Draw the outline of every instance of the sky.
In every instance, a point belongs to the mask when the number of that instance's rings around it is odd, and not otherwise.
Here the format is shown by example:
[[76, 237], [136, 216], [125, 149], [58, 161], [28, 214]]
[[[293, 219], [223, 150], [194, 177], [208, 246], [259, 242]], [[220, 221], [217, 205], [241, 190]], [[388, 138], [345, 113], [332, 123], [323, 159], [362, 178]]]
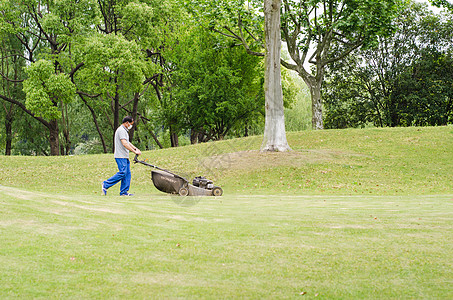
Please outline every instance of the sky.
[[415, 0], [415, 2], [424, 3], [428, 4], [428, 6], [433, 12], [438, 13], [442, 10], [441, 9], [437, 7], [431, 5], [429, 1], [430, 0]]

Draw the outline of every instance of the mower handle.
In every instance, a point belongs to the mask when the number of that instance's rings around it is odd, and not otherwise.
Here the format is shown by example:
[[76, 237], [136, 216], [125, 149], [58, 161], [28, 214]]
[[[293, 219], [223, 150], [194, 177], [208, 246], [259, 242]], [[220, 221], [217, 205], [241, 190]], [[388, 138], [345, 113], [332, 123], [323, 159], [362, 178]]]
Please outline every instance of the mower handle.
[[188, 180], [168, 170], [164, 169], [161, 168], [154, 165], [150, 164], [143, 160], [143, 161], [138, 160], [138, 156], [140, 156], [136, 154], [133, 160], [135, 164], [136, 163], [140, 163], [147, 166], [163, 171], [164, 171], [184, 180], [186, 181]]
[[136, 163], [140, 163], [145, 165], [148, 166], [158, 169], [161, 169], [158, 167], [150, 164], [145, 161], [142, 161], [138, 160], [138, 156], [140, 155], [136, 154], [133, 160], [135, 164]]

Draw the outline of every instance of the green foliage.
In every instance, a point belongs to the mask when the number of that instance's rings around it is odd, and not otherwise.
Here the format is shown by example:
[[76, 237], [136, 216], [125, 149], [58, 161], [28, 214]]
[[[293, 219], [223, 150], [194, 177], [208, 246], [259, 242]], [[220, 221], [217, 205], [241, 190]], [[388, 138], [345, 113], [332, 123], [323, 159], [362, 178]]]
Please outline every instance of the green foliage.
[[281, 73], [282, 88], [284, 105], [285, 108], [290, 108], [296, 101], [297, 94], [299, 93], [301, 87], [298, 83], [296, 78], [294, 78], [293, 73], [292, 75], [288, 69], [282, 68]]
[[418, 126], [453, 124], [453, 53], [444, 54], [432, 51], [423, 53], [419, 59], [411, 66], [411, 69], [401, 75], [398, 79], [397, 86], [392, 96], [399, 105], [399, 124], [405, 126], [415, 125]]
[[197, 28], [176, 47], [171, 60], [174, 65], [173, 80], [176, 84], [173, 94], [180, 108], [174, 111], [188, 118], [178, 120], [183, 122], [182, 127], [204, 133], [208, 139], [222, 139], [234, 126], [238, 126], [241, 121], [252, 119], [261, 112], [263, 104], [262, 84], [263, 80], [261, 70], [260, 59], [249, 55], [241, 47], [234, 47], [231, 43], [220, 36], [208, 32], [201, 28]]
[[32, 117], [18, 110], [14, 118], [13, 129], [14, 127], [14, 137], [13, 142], [12, 155], [35, 156], [49, 156], [50, 151], [47, 134], [48, 132], [44, 126]]
[[62, 113], [59, 110], [58, 105], [60, 102], [67, 103], [71, 102], [74, 98], [76, 89], [74, 85], [66, 74], [61, 73], [57, 74], [55, 72], [54, 66], [51, 62], [44, 60], [40, 60], [35, 63], [27, 67], [26, 72], [28, 76], [27, 80], [24, 81], [23, 88], [26, 94], [26, 107], [37, 116], [52, 120], [58, 119]]
[[155, 65], [151, 61], [146, 61], [138, 44], [134, 41], [129, 41], [120, 34], [116, 35], [112, 34], [106, 35], [97, 34], [89, 37], [79, 46], [80, 60], [84, 62], [84, 68], [77, 73], [77, 82], [80, 82], [87, 91], [95, 94], [114, 95], [117, 90], [125, 98], [129, 93], [133, 93], [141, 90], [143, 82], [147, 76], [157, 70]]
[[[246, 42], [251, 50], [259, 52], [263, 50], [263, 44], [264, 24], [263, 5], [262, 1], [255, 1], [237, 0], [233, 1], [221, 0], [196, 0], [192, 1], [185, 1], [187, 9], [202, 26], [208, 29], [224, 33], [236, 39], [241, 38]], [[238, 31], [238, 26], [242, 28]]]
[[119, 9], [121, 31], [124, 36], [129, 40], [134, 40], [144, 49], [159, 48], [157, 47], [166, 46], [174, 43], [177, 36], [172, 35], [179, 25], [185, 18], [185, 11], [179, 6], [178, 1], [170, 0], [163, 1], [157, 0], [137, 1], [124, 1], [123, 6]]
[[324, 91], [326, 114], [326, 127], [331, 128], [341, 128], [373, 125], [378, 126], [444, 125], [452, 122], [451, 118], [452, 110], [451, 83], [452, 73], [451, 66], [452, 52], [446, 50], [450, 47], [453, 30], [451, 16], [445, 15], [435, 15], [428, 11], [424, 5], [409, 3], [400, 13], [399, 17], [394, 20], [397, 31], [389, 38], [380, 39], [379, 44], [374, 48], [355, 52], [351, 57], [330, 67], [328, 74], [328, 81], [324, 86]]
[[[311, 117], [312, 111], [311, 102], [309, 89], [305, 84], [300, 77], [296, 78], [293, 78], [294, 89], [293, 89], [292, 93], [294, 93], [294, 99], [290, 106], [285, 108], [285, 128], [287, 132], [294, 131], [309, 130], [312, 126], [312, 115]], [[284, 95], [284, 102], [285, 100], [285, 93]], [[295, 75], [291, 75], [292, 78]], [[285, 88], [282, 90], [285, 91]]]
[[17, 7], [14, 0], [4, 0], [0, 2], [0, 38], [2, 38], [8, 34], [13, 34], [21, 31], [21, 28], [19, 26], [15, 26], [14, 22], [11, 22], [11, 19], [15, 21], [19, 19], [21, 12]]

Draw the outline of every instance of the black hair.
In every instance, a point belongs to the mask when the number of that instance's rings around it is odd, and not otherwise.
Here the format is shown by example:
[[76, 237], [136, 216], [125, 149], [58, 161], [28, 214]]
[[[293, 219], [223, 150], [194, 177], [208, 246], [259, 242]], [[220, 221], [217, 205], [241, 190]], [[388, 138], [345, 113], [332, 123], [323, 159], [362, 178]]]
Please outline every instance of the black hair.
[[134, 121], [134, 120], [131, 116], [127, 116], [123, 118], [122, 123], [130, 122], [129, 123], [135, 122]]

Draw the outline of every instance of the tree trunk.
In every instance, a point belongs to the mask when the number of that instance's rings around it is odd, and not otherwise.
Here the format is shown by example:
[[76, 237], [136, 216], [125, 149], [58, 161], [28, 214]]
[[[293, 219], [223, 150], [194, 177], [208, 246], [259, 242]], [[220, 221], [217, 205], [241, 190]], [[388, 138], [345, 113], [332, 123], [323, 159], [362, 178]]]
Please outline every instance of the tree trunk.
[[62, 104], [62, 120], [61, 125], [62, 123], [63, 140], [60, 144], [60, 154], [63, 155], [69, 155], [70, 147], [71, 147], [69, 121], [69, 116], [67, 108], [67, 104]]
[[163, 149], [164, 148], [162, 144], [160, 142], [157, 137], [151, 129], [149, 129], [149, 131], [151, 135], [155, 141], [157, 145], [158, 145], [160, 149]]
[[57, 120], [53, 120], [49, 122], [49, 140], [50, 144], [51, 156], [58, 156], [59, 154], [59, 131], [58, 122]]
[[175, 133], [173, 126], [170, 126], [170, 135], [171, 143], [171, 147], [178, 147], [179, 145], [178, 135], [176, 131]]
[[90, 110], [95, 126], [100, 138], [103, 148], [104, 153], [108, 153], [107, 148], [105, 141], [105, 140], [101, 131], [98, 123], [96, 114], [94, 110], [88, 103], [84, 97], [79, 93], [79, 96], [88, 108]]
[[[151, 128], [149, 126], [147, 130], [150, 133], [156, 143], [159, 147], [161, 149], [165, 148], [163, 146], [158, 139], [158, 138]], [[142, 118], [142, 119], [144, 122], [144, 124], [147, 124], [145, 123], [146, 121], [147, 122], [145, 118]]]
[[134, 95], [133, 102], [133, 107], [132, 111], [131, 116], [134, 120], [134, 122], [135, 126], [131, 129], [129, 133], [131, 143], [133, 140], [134, 134], [136, 129], [138, 125], [138, 121], [139, 121], [137, 117], [138, 115], [138, 104], [140, 95], [141, 94], [137, 93]]
[[198, 142], [198, 131], [197, 131], [193, 129], [191, 129], [190, 138], [191, 145], [192, 144], [197, 144]]
[[264, 0], [265, 29], [265, 41], [266, 45], [265, 62], [265, 80], [264, 84], [265, 96], [265, 126], [263, 144], [262, 142], [261, 151], [286, 151], [290, 150], [286, 137], [281, 79], [280, 55], [281, 49], [280, 14], [281, 0]]
[[308, 86], [309, 86], [312, 102], [312, 128], [315, 130], [320, 130], [324, 129], [323, 120], [322, 104], [321, 91], [322, 80], [312, 80]]
[[14, 104], [11, 104], [10, 111], [6, 113], [5, 123], [6, 143], [5, 154], [6, 156], [10, 156], [11, 155], [12, 143], [13, 136], [12, 135], [12, 124], [13, 120], [12, 113], [12, 105]]
[[[114, 154], [115, 148], [115, 142], [114, 144], [115, 137], [115, 133], [120, 124], [119, 121], [119, 101], [118, 86], [117, 84], [117, 89], [114, 100], [114, 109], [113, 107], [114, 118], [113, 122], [114, 122], [113, 126], [112, 145], [112, 151]], [[116, 80], [115, 78], [115, 82], [116, 84]]]

